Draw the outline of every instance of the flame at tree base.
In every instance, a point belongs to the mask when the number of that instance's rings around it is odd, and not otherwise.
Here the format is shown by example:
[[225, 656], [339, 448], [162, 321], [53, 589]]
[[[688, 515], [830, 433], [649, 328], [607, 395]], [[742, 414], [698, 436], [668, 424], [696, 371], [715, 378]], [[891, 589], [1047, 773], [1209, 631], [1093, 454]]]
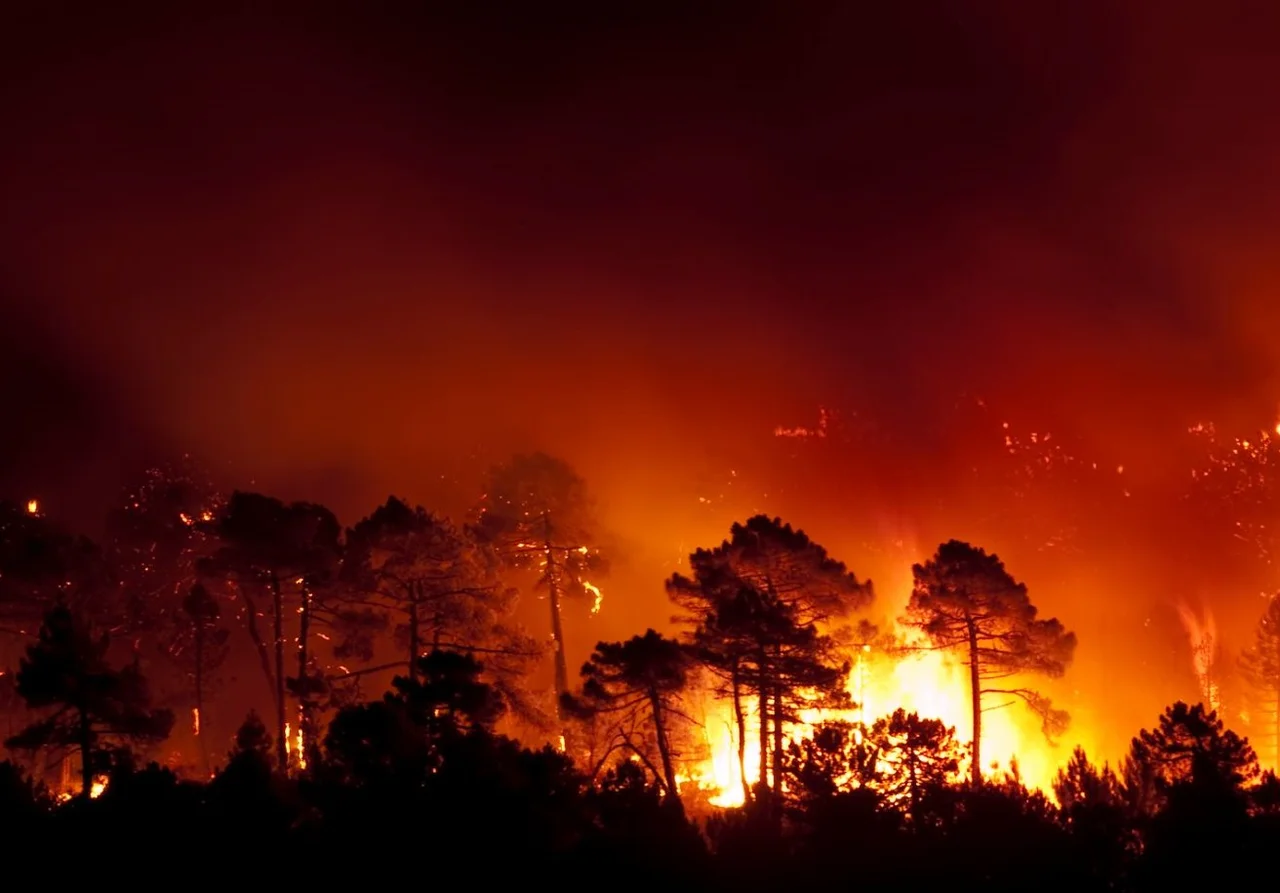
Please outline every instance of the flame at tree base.
[[[950, 652], [923, 649], [898, 657], [862, 646], [846, 686], [855, 706], [850, 711], [814, 710], [802, 712], [802, 722], [783, 726], [786, 743], [811, 737], [816, 726], [826, 721], [846, 721], [860, 729], [901, 708], [924, 719], [938, 719], [954, 730], [956, 741], [967, 747], [973, 736], [968, 666]], [[1069, 756], [1073, 747], [1064, 742], [1052, 743], [1043, 735], [1039, 719], [1020, 704], [984, 697], [982, 747], [984, 776], [1015, 771], [1025, 786], [1052, 795], [1052, 784], [1059, 768]], [[703, 729], [706, 756], [681, 779], [708, 793], [709, 804], [730, 809], [746, 803], [739, 763], [737, 722], [730, 704], [719, 700], [705, 707]], [[742, 754], [748, 786], [759, 783], [760, 766], [759, 723], [757, 707], [745, 705], [746, 740]], [[962, 765], [960, 777], [967, 777], [967, 769]]]

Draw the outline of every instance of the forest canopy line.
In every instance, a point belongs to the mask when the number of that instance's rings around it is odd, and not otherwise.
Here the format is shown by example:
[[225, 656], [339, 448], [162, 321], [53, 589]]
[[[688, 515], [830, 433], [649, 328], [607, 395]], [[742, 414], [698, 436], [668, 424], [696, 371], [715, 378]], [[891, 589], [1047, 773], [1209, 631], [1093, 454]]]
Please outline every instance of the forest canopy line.
[[[913, 588], [902, 617], [887, 617], [874, 586], [797, 527], [762, 514], [732, 525], [724, 541], [690, 554], [688, 569], [664, 581], [679, 630], [598, 642], [576, 674], [566, 662], [566, 612], [598, 612], [607, 595], [610, 554], [586, 482], [558, 457], [530, 453], [492, 470], [471, 513], [455, 521], [394, 496], [347, 528], [324, 506], [249, 492], [220, 493], [190, 460], [148, 470], [110, 514], [105, 537], [96, 543], [62, 529], [36, 502], [0, 503], [0, 655], [9, 762], [0, 767], [0, 821], [24, 834], [88, 834], [117, 821], [137, 822], [177, 848], [192, 846], [192, 828], [208, 839], [228, 839], [248, 820], [260, 846], [331, 847], [336, 840], [381, 845], [424, 838], [445, 853], [479, 833], [519, 854], [527, 868], [567, 879], [605, 863], [690, 884], [762, 889], [784, 878], [854, 876], [871, 888], [957, 876], [1012, 890], [1029, 871], [1052, 874], [1063, 889], [1148, 889], [1175, 875], [1188, 839], [1234, 866], [1247, 865], [1280, 839], [1280, 783], [1210, 704], [1173, 703], [1150, 729], [1138, 731], [1122, 764], [1098, 766], [1079, 748], [1042, 790], [1028, 783], [1017, 766], [983, 762], [984, 717], [1022, 711], [1052, 741], [1072, 718], [1041, 691], [1041, 682], [1069, 675], [1077, 638], [1060, 619], [1041, 617], [1027, 587], [982, 547], [952, 539], [912, 568]], [[870, 661], [907, 661], [920, 651], [959, 668], [967, 731], [899, 703], [871, 716], [859, 680]], [[1275, 599], [1241, 662], [1264, 701], [1277, 693]], [[240, 667], [271, 709], [263, 716], [226, 683]], [[521, 595], [546, 605], [536, 629], [516, 619]], [[394, 677], [386, 692], [365, 691], [378, 674]], [[220, 735], [213, 716], [236, 717]]]

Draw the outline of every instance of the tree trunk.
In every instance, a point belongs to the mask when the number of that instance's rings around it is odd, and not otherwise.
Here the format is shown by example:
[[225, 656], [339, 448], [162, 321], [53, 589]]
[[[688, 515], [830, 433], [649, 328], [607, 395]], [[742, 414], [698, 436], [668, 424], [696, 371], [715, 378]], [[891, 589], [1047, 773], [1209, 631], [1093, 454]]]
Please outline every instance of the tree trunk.
[[736, 664], [733, 668], [731, 681], [732, 691], [733, 707], [737, 729], [737, 759], [744, 799], [744, 803], [750, 804], [752, 800], [752, 793], [748, 779], [745, 763], [745, 746], [746, 724], [741, 694], [740, 670]]
[[94, 780], [92, 752], [93, 740], [91, 721], [87, 711], [81, 707], [78, 712], [78, 736], [81, 755], [82, 795], [86, 800], [91, 794]]
[[[781, 815], [780, 808], [782, 801], [783, 730], [783, 691], [781, 681], [775, 679], [773, 690], [774, 707], [773, 730], [773, 753], [772, 757], [773, 769], [772, 785], [774, 807], [780, 811], [776, 814]], [[780, 646], [775, 646], [775, 654], [781, 666]]]
[[769, 695], [771, 687], [768, 681], [766, 669], [768, 662], [762, 651], [759, 657], [758, 671], [760, 675], [758, 682], [759, 696], [758, 715], [759, 723], [759, 772], [757, 786], [760, 801], [765, 804], [766, 812], [769, 808], [769, 782], [768, 778], [770, 739], [769, 732], [770, 702]]
[[196, 722], [193, 730], [199, 747], [203, 767], [206, 774], [211, 773], [211, 767], [207, 744], [207, 736], [202, 735], [202, 724], [204, 716], [203, 707], [203, 673], [205, 626], [202, 620], [197, 618], [195, 629], [195, 668], [194, 677]]
[[266, 679], [271, 697], [278, 702], [275, 675], [272, 670], [270, 657], [266, 645], [258, 628], [256, 620], [257, 616], [256, 606], [246, 587], [236, 586], [245, 603], [246, 609], [246, 630], [252, 642], [259, 657], [260, 665]]
[[679, 797], [678, 782], [676, 777], [664, 720], [664, 711], [660, 695], [655, 689], [651, 688], [648, 693], [653, 719], [656, 741], [662, 763], [664, 779], [668, 800], [679, 806], [681, 802]]
[[299, 620], [298, 658], [299, 664], [298, 673], [299, 727], [301, 745], [295, 755], [295, 760], [301, 769], [305, 763], [305, 750], [311, 746], [314, 740], [310, 693], [308, 686], [309, 674], [309, 632], [312, 616], [312, 594], [308, 584], [304, 581], [301, 591], [301, 610]]
[[972, 618], [966, 620], [968, 633], [971, 703], [973, 723], [971, 779], [975, 787], [982, 784], [981, 744], [981, 695], [977, 631], [976, 625]]
[[279, 579], [276, 573], [272, 572], [270, 582], [273, 601], [273, 627], [275, 650], [275, 689], [277, 720], [277, 756], [279, 771], [284, 772], [288, 771], [288, 747], [286, 725], [284, 634], [283, 629], [283, 598]]
[[[549, 540], [544, 542], [547, 564], [546, 577], [548, 584], [553, 639], [555, 646], [554, 660], [555, 664], [555, 688], [557, 716], [563, 725], [566, 719], [561, 699], [569, 690], [567, 664], [565, 655], [560, 602], [560, 595], [552, 546]], [[562, 732], [567, 749], [568, 743], [568, 731], [566, 726]]]
[[417, 583], [411, 585], [411, 595], [409, 605], [408, 632], [409, 664], [409, 678], [412, 682], [416, 682], [418, 678], [418, 660], [421, 655], [420, 626]]

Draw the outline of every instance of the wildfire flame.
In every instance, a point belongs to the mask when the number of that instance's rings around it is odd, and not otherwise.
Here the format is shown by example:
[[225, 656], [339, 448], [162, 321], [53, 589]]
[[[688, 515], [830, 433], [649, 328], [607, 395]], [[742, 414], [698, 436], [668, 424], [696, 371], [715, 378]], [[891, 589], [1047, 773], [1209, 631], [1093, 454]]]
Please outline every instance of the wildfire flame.
[[[862, 645], [852, 657], [852, 669], [846, 685], [855, 705], [851, 711], [803, 710], [802, 722], [788, 725], [783, 734], [789, 742], [812, 736], [815, 726], [825, 721], [841, 720], [852, 723], [857, 730], [900, 707], [925, 719], [939, 719], [955, 730], [957, 741], [968, 742], [973, 737], [968, 668], [957, 654], [923, 648], [899, 655]], [[1061, 759], [1072, 750], [1067, 744], [1053, 745], [1044, 736], [1035, 717], [1017, 705], [994, 701], [984, 702], [982, 746], [986, 771], [1009, 772], [1016, 766], [1019, 777], [1029, 787], [1049, 793]], [[709, 802], [718, 807], [740, 807], [746, 800], [739, 769], [736, 722], [730, 705], [718, 701], [705, 710], [703, 729], [706, 757], [687, 774], [687, 781], [710, 793]], [[759, 721], [755, 706], [746, 707], [746, 738], [743, 754], [748, 785], [759, 782]], [[923, 645], [908, 638], [908, 644]]]
[[296, 765], [297, 769], [304, 770], [308, 767], [305, 755], [305, 745], [303, 729], [301, 723], [295, 732], [292, 727], [292, 723], [285, 723], [284, 733], [286, 757], [290, 765]]
[[39, 502], [35, 499], [31, 499], [27, 501], [27, 510], [28, 514], [35, 515], [39, 514]]
[[593, 596], [593, 604], [591, 610], [591, 614], [598, 614], [602, 605], [603, 595], [600, 589], [590, 582], [585, 580], [581, 582], [584, 589]]
[[200, 713], [199, 708], [193, 707], [191, 711], [192, 715], [192, 729], [193, 735], [198, 737], [200, 734]]

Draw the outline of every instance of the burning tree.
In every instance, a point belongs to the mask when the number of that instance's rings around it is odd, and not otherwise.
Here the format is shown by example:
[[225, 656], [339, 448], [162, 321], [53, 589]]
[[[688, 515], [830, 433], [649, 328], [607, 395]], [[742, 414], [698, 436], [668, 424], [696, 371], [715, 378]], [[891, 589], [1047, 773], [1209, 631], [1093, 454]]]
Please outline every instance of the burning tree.
[[522, 681], [531, 661], [541, 655], [535, 643], [509, 622], [517, 593], [500, 583], [472, 537], [446, 520], [393, 497], [347, 532], [347, 554], [343, 570], [344, 581], [360, 594], [353, 596], [347, 609], [364, 606], [381, 618], [395, 618], [397, 639], [404, 651], [409, 680], [417, 679], [418, 660], [427, 649], [485, 654], [486, 675], [516, 712], [540, 719], [525, 695]]
[[1242, 671], [1247, 681], [1256, 694], [1264, 713], [1271, 718], [1271, 729], [1263, 736], [1271, 740], [1274, 764], [1280, 768], [1280, 596], [1274, 596], [1269, 600], [1267, 609], [1257, 625], [1254, 645], [1243, 652], [1240, 662]]
[[[337, 568], [340, 555], [340, 526], [330, 510], [312, 503], [286, 503], [257, 493], [233, 493], [222, 515], [209, 524], [221, 544], [212, 557], [200, 564], [203, 571], [232, 581], [245, 606], [243, 614], [247, 630], [259, 654], [263, 672], [272, 690], [277, 716], [276, 741], [279, 767], [289, 766], [289, 748], [286, 713], [286, 690], [291, 688], [299, 701], [304, 738], [311, 742], [314, 699], [325, 681], [312, 672], [309, 645], [313, 622], [325, 619], [323, 594]], [[291, 680], [286, 676], [285, 601], [287, 593], [296, 593], [299, 624], [297, 642], [298, 675]], [[258, 626], [254, 593], [264, 589], [270, 597], [273, 628], [274, 668]]]
[[997, 556], [963, 542], [952, 540], [941, 545], [929, 562], [913, 565], [914, 587], [903, 624], [921, 630], [936, 648], [962, 650], [969, 668], [973, 730], [971, 771], [974, 785], [982, 782], [981, 743], [983, 710], [985, 695], [1007, 695], [1023, 700], [1042, 720], [1044, 733], [1051, 738], [1064, 730], [1070, 718], [1063, 711], [1054, 709], [1049, 699], [1032, 689], [996, 687], [993, 682], [1031, 673], [1054, 677], [1062, 676], [1074, 655], [1076, 639], [1057, 619], [1037, 620], [1037, 610], [1028, 597], [1025, 586], [1012, 579]]
[[[692, 660], [689, 650], [678, 642], [664, 637], [651, 629], [642, 636], [635, 636], [625, 642], [600, 642], [580, 673], [584, 679], [582, 706], [591, 713], [608, 715], [612, 721], [614, 740], [608, 751], [625, 748], [635, 755], [657, 779], [670, 803], [680, 804], [673, 748], [673, 728], [685, 716], [676, 702], [688, 683]], [[652, 750], [646, 745], [651, 739], [660, 761], [660, 769], [653, 765]]]
[[[782, 789], [781, 761], [785, 723], [797, 721], [796, 709], [833, 704], [843, 695], [842, 684], [850, 669], [839, 660], [834, 639], [819, 632], [818, 624], [831, 625], [870, 604], [874, 591], [805, 534], [776, 519], [761, 515], [732, 527], [730, 538], [714, 549], [698, 549], [690, 558], [692, 577], [676, 574], [666, 583], [669, 596], [689, 613], [685, 620], [695, 626], [692, 639], [704, 663], [724, 681], [733, 699], [739, 735], [739, 764], [745, 780], [745, 720], [742, 694], [752, 691], [757, 698], [760, 739], [760, 791], [767, 791], [772, 768], [773, 800], [780, 800]], [[819, 695], [816, 703], [805, 691]]]
[[11, 749], [31, 751], [76, 752], [81, 757], [82, 795], [88, 798], [92, 792], [95, 775], [104, 768], [110, 753], [99, 746], [104, 739], [125, 743], [159, 741], [167, 737], [174, 721], [170, 710], [152, 710], [146, 681], [134, 666], [115, 671], [105, 660], [110, 641], [106, 635], [96, 637], [65, 608], [59, 607], [49, 612], [40, 630], [38, 641], [30, 646], [18, 672], [18, 692], [32, 710], [55, 708], [53, 714], [35, 722], [5, 742]]
[[536, 587], [547, 592], [554, 649], [555, 693], [557, 705], [569, 691], [562, 612], [562, 597], [592, 597], [592, 614], [600, 610], [601, 592], [587, 577], [605, 572], [606, 568], [597, 548], [598, 527], [584, 481], [562, 460], [541, 453], [515, 456], [510, 462], [491, 470], [474, 529], [480, 541], [492, 546], [503, 564], [518, 569], [534, 569], [537, 573]]

